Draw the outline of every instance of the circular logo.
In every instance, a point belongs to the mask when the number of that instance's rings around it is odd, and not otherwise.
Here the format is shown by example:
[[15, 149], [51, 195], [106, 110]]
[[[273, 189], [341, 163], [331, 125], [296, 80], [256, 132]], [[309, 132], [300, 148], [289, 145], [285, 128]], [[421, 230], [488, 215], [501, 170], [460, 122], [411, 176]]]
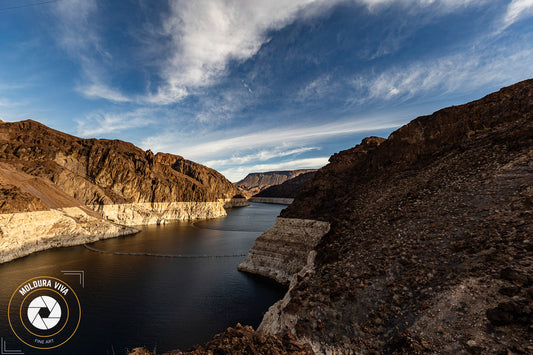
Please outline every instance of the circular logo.
[[12, 295], [8, 307], [8, 319], [10, 326], [17, 338], [30, 347], [41, 349], [51, 349], [62, 345], [72, 337], [78, 328], [81, 318], [81, 308], [78, 297], [74, 291], [66, 282], [53, 277], [43, 276], [30, 279], [21, 284]]
[[40, 330], [49, 330], [54, 327], [58, 324], [61, 318], [61, 308], [57, 300], [52, 297], [48, 296], [38, 296], [31, 301], [28, 307], [27, 313], [28, 319], [32, 325], [36, 328]]

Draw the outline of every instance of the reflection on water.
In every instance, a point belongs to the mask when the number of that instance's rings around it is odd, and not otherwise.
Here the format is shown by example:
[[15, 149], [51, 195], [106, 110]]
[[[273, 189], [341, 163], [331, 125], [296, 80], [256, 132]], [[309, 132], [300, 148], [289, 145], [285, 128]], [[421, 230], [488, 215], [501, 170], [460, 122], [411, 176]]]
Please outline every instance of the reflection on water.
[[[52, 352], [63, 354], [124, 354], [124, 349], [142, 346], [161, 352], [177, 348], [185, 349], [197, 343], [203, 343], [214, 335], [239, 322], [257, 327], [265, 310], [282, 296], [285, 290], [276, 284], [241, 273], [235, 270], [244, 257], [226, 258], [166, 258], [102, 254], [89, 251], [81, 246], [44, 251], [0, 266], [0, 336], [6, 340], [8, 349], [22, 349], [26, 354], [43, 353], [22, 345], [13, 335], [7, 321], [7, 306], [12, 292], [24, 281], [32, 277], [43, 275], [57, 277], [69, 283], [77, 291], [82, 307], [82, 321], [76, 334], [68, 343]], [[163, 226], [143, 226], [137, 235], [106, 240], [90, 244], [99, 250], [139, 253], [202, 255], [246, 254], [262, 231], [268, 229], [284, 206], [252, 203], [249, 207], [230, 210], [227, 217], [193, 223], [175, 223]], [[85, 270], [85, 288], [81, 288], [78, 277], [62, 275], [64, 270]]]

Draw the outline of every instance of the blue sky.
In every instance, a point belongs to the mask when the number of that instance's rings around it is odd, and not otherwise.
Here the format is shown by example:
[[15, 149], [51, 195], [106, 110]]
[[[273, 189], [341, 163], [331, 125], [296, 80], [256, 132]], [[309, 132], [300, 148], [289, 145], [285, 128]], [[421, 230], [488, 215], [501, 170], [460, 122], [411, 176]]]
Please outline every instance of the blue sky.
[[533, 0], [342, 0], [120, 0], [0, 0], [0, 120], [15, 121], [30, 118], [77, 136], [128, 140], [144, 149], [174, 153], [217, 169], [234, 182], [251, 172], [324, 166], [331, 154], [358, 144], [362, 138], [371, 135], [384, 136], [417, 116], [429, 114], [443, 107], [465, 103], [515, 82], [533, 77]]

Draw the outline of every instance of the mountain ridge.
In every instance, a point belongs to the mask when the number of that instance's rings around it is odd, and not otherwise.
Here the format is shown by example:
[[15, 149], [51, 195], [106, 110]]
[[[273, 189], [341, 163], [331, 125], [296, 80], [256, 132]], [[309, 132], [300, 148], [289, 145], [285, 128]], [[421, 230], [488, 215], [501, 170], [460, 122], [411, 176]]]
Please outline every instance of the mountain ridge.
[[315, 171], [318, 169], [298, 169], [296, 170], [286, 170], [263, 172], [249, 173], [246, 177], [235, 184], [242, 192], [245, 197], [249, 198], [271, 186], [282, 184], [284, 182], [302, 174]]

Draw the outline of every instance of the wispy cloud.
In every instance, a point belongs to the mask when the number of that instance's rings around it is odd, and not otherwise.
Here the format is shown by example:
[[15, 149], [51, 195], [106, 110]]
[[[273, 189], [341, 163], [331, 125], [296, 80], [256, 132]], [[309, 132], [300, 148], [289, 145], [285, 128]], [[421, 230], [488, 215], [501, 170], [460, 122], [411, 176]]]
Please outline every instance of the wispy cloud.
[[316, 100], [321, 98], [334, 90], [336, 85], [332, 78], [331, 74], [323, 74], [318, 77], [310, 81], [306, 86], [302, 88], [296, 93], [295, 98], [296, 101], [305, 102], [312, 98]]
[[315, 168], [319, 168], [327, 164], [329, 157], [317, 157], [315, 158], [301, 159], [269, 164], [258, 164], [247, 166], [242, 166], [219, 171], [232, 182], [236, 182], [245, 177], [249, 172], [260, 172], [284, 170], [306, 169]]
[[485, 52], [479, 48], [465, 53], [455, 54], [433, 60], [418, 61], [405, 66], [394, 66], [377, 75], [373, 73], [356, 77], [352, 84], [358, 94], [353, 100], [357, 105], [370, 100], [377, 100], [385, 103], [393, 101], [397, 104], [415, 97], [427, 96], [432, 92], [442, 95], [449, 93], [459, 94], [499, 83], [511, 83], [529, 77], [533, 75], [530, 59], [533, 55], [533, 45], [523, 47], [523, 43], [518, 44], [510, 44], [503, 48], [496, 54], [491, 50]]
[[[244, 1], [234, 0], [211, 0], [181, 1], [171, 1], [171, 11], [164, 20], [162, 32], [171, 39], [169, 48], [164, 50], [170, 54], [161, 69], [161, 77], [165, 79], [165, 83], [157, 89], [155, 93], [149, 95], [148, 100], [153, 103], [167, 104], [179, 101], [199, 88], [211, 85], [226, 74], [229, 63], [233, 61], [240, 62], [247, 60], [257, 53], [261, 46], [269, 40], [268, 32], [280, 29], [299, 18], [309, 18], [320, 14], [342, 2], [350, 2], [350, 0], [273, 0], [269, 1], [257, 0]], [[374, 12], [396, 3], [404, 4], [410, 11], [431, 6], [435, 7], [435, 14], [440, 14], [485, 1], [461, 0], [351, 0], [351, 2], [366, 6]]]
[[4, 108], [8, 108], [22, 105], [22, 102], [18, 101], [15, 101], [11, 99], [7, 98], [0, 97], [0, 107]]
[[505, 28], [516, 22], [525, 18], [533, 16], [533, 0], [512, 0], [508, 6], [503, 21], [503, 27]]
[[53, 29], [57, 43], [67, 54], [79, 64], [82, 72], [81, 84], [75, 90], [88, 98], [95, 98], [118, 102], [133, 101], [125, 95], [105, 84], [111, 75], [107, 71], [107, 62], [113, 61], [112, 54], [103, 46], [101, 36], [98, 30], [99, 26], [98, 5], [97, 0], [70, 0], [57, 2], [54, 8], [57, 20]]
[[[394, 4], [402, 4], [410, 12], [432, 7], [436, 16], [465, 7], [486, 2], [485, 0], [294, 0], [251, 0], [247, 1], [233, 0], [198, 0], [194, 1], [178, 0], [170, 2], [170, 12], [163, 17], [161, 28], [152, 31], [153, 41], [143, 40], [144, 51], [157, 59], [161, 83], [154, 88], [147, 84], [147, 93], [133, 96], [124, 93], [110, 85], [109, 74], [106, 64], [114, 59], [102, 43], [98, 29], [100, 24], [97, 0], [71, 0], [58, 2], [55, 6], [57, 20], [55, 31], [58, 43], [70, 56], [79, 62], [83, 72], [82, 82], [76, 90], [87, 98], [105, 99], [114, 102], [130, 102], [165, 105], [176, 103], [203, 88], [212, 85], [227, 74], [230, 63], [244, 61], [253, 57], [269, 39], [269, 32], [278, 30], [300, 18], [310, 18], [324, 13], [337, 4], [350, 2], [367, 7], [373, 14]], [[301, 95], [319, 94], [325, 89], [324, 82], [314, 82], [302, 90]], [[207, 108], [197, 117], [201, 120], [208, 120], [218, 116], [216, 110]], [[526, 7], [523, 3], [529, 4], [531, 0], [515, 0], [517, 10], [509, 10], [509, 16]], [[168, 46], [161, 46], [161, 38], [168, 39]]]
[[296, 155], [306, 152], [319, 149], [320, 148], [314, 147], [305, 147], [301, 148], [285, 150], [278, 149], [270, 150], [262, 150], [256, 153], [245, 155], [229, 157], [228, 159], [212, 160], [205, 162], [205, 165], [215, 168], [231, 165], [235, 165], [246, 164], [252, 162], [263, 161], [267, 161], [272, 159]]
[[163, 134], [147, 138], [142, 142], [142, 146], [157, 151], [173, 152], [194, 160], [208, 161], [222, 152], [239, 152], [252, 149], [266, 149], [270, 147], [298, 147], [311, 145], [315, 142], [333, 137], [368, 131], [395, 128], [405, 119], [396, 114], [388, 116], [354, 119], [314, 126], [269, 129], [258, 132], [255, 128], [251, 134], [241, 130], [225, 131], [223, 135], [230, 138], [220, 138], [206, 135], [202, 142], [198, 142], [197, 136], [193, 139], [182, 136], [177, 132], [167, 132]]
[[91, 73], [96, 67], [94, 60], [95, 55], [108, 55], [106, 51], [101, 48], [99, 35], [96, 30], [97, 14], [98, 7], [96, 0], [72, 0], [70, 1], [60, 1], [54, 7], [57, 20], [55, 24], [55, 36], [59, 46], [80, 63], [84, 71]]
[[100, 83], [93, 82], [85, 86], [79, 86], [75, 89], [79, 92], [84, 96], [88, 98], [97, 99], [103, 99], [114, 102], [131, 102], [133, 99], [112, 88]]
[[78, 120], [77, 134], [86, 137], [91, 136], [95, 136], [142, 127], [145, 127], [155, 122], [155, 111], [147, 108], [141, 108], [132, 111], [116, 113], [102, 112], [95, 112], [88, 115], [82, 120]]

